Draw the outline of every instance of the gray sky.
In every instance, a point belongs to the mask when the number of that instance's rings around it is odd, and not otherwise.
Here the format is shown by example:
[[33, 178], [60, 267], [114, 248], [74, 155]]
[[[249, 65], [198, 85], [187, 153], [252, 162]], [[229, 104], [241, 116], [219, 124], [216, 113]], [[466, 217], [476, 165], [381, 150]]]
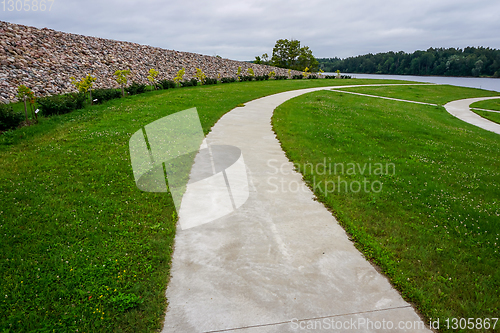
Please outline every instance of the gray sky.
[[[430, 47], [452, 47], [481, 46], [500, 49], [500, 0], [343, 0], [249, 0], [245, 1], [229, 0], [197, 0], [171, 1], [147, 0], [138, 1], [126, 0], [53, 0], [51, 11], [9, 11], [11, 0], [5, 0], [5, 6], [0, 2], [0, 20], [4, 21], [80, 34], [133, 42], [177, 50], [212, 55], [238, 60], [253, 60], [255, 56], [265, 53], [271, 54], [276, 40], [284, 38], [301, 40], [301, 46], [308, 45], [316, 57], [346, 57], [369, 53], [396, 51], [412, 52], [418, 49], [424, 50]], [[30, 4], [34, 0], [22, 0]], [[19, 9], [21, 0], [17, 0]]]

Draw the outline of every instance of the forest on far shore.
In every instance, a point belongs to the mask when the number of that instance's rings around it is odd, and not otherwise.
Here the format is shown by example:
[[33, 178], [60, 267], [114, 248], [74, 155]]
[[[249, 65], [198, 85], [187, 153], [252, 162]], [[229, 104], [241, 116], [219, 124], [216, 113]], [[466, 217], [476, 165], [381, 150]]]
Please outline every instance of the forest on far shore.
[[429, 75], [452, 76], [475, 76], [500, 77], [500, 50], [481, 47], [467, 47], [463, 49], [457, 48], [430, 48], [425, 51], [416, 51], [412, 53], [406, 53], [402, 51], [362, 55], [343, 59], [337, 58], [318, 58], [319, 68], [326, 72], [334, 72], [338, 70], [344, 73], [386, 74], [405, 75]]

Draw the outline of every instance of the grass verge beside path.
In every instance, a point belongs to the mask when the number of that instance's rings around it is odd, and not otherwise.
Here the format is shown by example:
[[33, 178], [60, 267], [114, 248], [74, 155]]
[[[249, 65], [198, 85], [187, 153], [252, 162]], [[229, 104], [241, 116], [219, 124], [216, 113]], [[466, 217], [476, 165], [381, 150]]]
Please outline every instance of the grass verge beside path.
[[128, 143], [131, 135], [143, 126], [167, 115], [197, 106], [204, 132], [208, 133], [210, 129], [221, 116], [238, 105], [257, 98], [287, 90], [344, 84], [388, 83], [382, 80], [287, 80], [223, 84], [210, 86], [165, 90], [119, 99], [59, 116], [41, 119], [38, 125], [22, 128], [0, 136], [0, 232], [2, 239], [0, 246], [0, 269], [2, 276], [0, 283], [0, 331], [5, 332], [115, 332], [154, 332], [161, 327], [166, 307], [165, 294], [177, 218], [171, 197], [165, 194], [141, 192], [136, 188], [130, 163]]
[[485, 111], [475, 110], [471, 110], [480, 116], [484, 118], [494, 122], [500, 124], [500, 113], [489, 112]]
[[[477, 102], [470, 105], [471, 108], [478, 108], [482, 109], [498, 111], [500, 112], [500, 99], [496, 99], [492, 100], [489, 100]], [[494, 122], [500, 124], [500, 113], [490, 112], [478, 110], [471, 110], [482, 117]]]
[[[463, 122], [448, 114], [443, 107], [427, 106], [324, 91], [300, 96], [284, 103], [275, 110], [272, 123], [284, 150], [316, 194], [351, 235], [357, 247], [369, 258], [378, 264], [407, 300], [414, 302], [426, 320], [440, 318], [441, 324], [448, 318], [497, 318], [499, 313], [500, 272], [498, 268], [500, 245], [500, 186], [500, 136]], [[359, 88], [366, 93], [441, 104], [453, 99], [484, 96], [491, 93], [473, 89], [445, 86], [421, 87], [397, 87]], [[311, 170], [310, 164], [319, 168]]]
[[383, 87], [385, 86], [375, 87], [346, 88], [341, 90], [373, 95], [422, 102], [443, 105], [454, 100], [476, 97], [483, 97], [496, 96], [500, 95], [498, 92], [489, 91], [469, 88], [459, 87], [448, 85], [435, 85], [431, 84], [427, 85], [403, 86]]
[[474, 103], [469, 106], [472, 108], [478, 108], [490, 110], [500, 111], [500, 99], [493, 99], [491, 100], [487, 100]]

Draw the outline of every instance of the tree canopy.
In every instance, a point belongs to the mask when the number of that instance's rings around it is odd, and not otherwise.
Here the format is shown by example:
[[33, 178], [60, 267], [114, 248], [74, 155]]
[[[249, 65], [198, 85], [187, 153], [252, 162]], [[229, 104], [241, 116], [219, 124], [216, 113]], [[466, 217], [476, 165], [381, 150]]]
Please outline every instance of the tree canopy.
[[345, 73], [359, 73], [409, 75], [434, 75], [457, 76], [489, 76], [500, 77], [500, 50], [481, 47], [468, 47], [464, 49], [456, 48], [430, 48], [425, 51], [416, 51], [412, 53], [406, 53], [402, 51], [396, 53], [392, 52], [362, 55], [343, 59], [337, 58], [330, 58], [318, 59], [319, 63], [319, 68], [327, 72], [334, 72], [338, 70]]
[[317, 71], [319, 63], [308, 46], [301, 47], [299, 40], [279, 39], [274, 46], [271, 59], [269, 61], [267, 53], [266, 53], [261, 56], [256, 56], [254, 63], [259, 64], [265, 64], [283, 68], [285, 68], [302, 71], [307, 68], [312, 71]]

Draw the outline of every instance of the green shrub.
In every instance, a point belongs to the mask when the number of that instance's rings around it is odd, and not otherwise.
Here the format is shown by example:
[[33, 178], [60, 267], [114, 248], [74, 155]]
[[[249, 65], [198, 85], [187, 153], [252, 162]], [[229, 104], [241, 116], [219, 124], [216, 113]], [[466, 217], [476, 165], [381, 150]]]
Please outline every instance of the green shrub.
[[324, 79], [335, 79], [335, 76], [331, 75], [326, 75], [325, 74]]
[[164, 79], [164, 80], [159, 81], [159, 83], [163, 89], [171, 89], [176, 87], [175, 81], [169, 80]]
[[318, 79], [318, 76], [316, 75], [312, 75], [312, 74], [308, 76], [307, 79]]
[[179, 82], [181, 83], [181, 87], [185, 87], [196, 86], [198, 85], [198, 83], [197, 79], [193, 78], [188, 81]]
[[208, 85], [212, 85], [217, 84], [217, 79], [211, 78], [206, 77], [204, 82], [206, 82], [203, 84]]
[[275, 78], [275, 80], [284, 80], [288, 79], [288, 76], [284, 75], [277, 75], [273, 78]]
[[193, 78], [188, 81], [187, 80], [185, 81], [180, 82], [181, 86], [181, 87], [185, 87], [196, 86], [198, 85], [198, 83], [197, 79]]
[[254, 77], [256, 81], [260, 81], [269, 80], [269, 75], [265, 74], [266, 75], [256, 76]]
[[128, 87], [124, 89], [131, 95], [134, 95], [144, 93], [146, 88], [146, 85], [144, 84], [140, 84], [135, 82], [131, 82], [133, 83]]
[[10, 145], [14, 143], [15, 139], [15, 135], [16, 131], [13, 129], [11, 129], [4, 132], [0, 136], [0, 145]]
[[121, 92], [115, 89], [97, 89], [92, 91], [92, 97], [95, 101], [96, 98], [98, 100], [93, 103], [103, 103], [109, 100], [119, 98], [121, 97]]
[[221, 78], [221, 83], [228, 83], [235, 82], [236, 80], [235, 78], [231, 77], [225, 77]]
[[187, 81], [184, 81], [180, 82], [182, 88], [183, 87], [188, 87], [193, 86], [193, 82], [192, 84], [191, 80]]
[[41, 111], [44, 116], [50, 116], [56, 114], [61, 114], [68, 113], [74, 110], [83, 108], [86, 97], [85, 97], [84, 93], [69, 93], [71, 94], [58, 95], [50, 96], [38, 99], [37, 102]]
[[73, 100], [75, 107], [74, 109], [82, 109], [86, 100], [86, 98], [85, 94], [77, 93], [71, 93], [69, 94], [63, 95], [65, 98]]
[[294, 75], [293, 74], [292, 79], [303, 79], [303, 75]]
[[0, 103], [0, 130], [5, 131], [17, 127], [23, 119], [23, 117], [22, 113], [18, 113], [14, 112], [12, 106]]
[[253, 79], [253, 77], [251, 76], [240, 76], [240, 80], [241, 82], [248, 81], [252, 81]]

